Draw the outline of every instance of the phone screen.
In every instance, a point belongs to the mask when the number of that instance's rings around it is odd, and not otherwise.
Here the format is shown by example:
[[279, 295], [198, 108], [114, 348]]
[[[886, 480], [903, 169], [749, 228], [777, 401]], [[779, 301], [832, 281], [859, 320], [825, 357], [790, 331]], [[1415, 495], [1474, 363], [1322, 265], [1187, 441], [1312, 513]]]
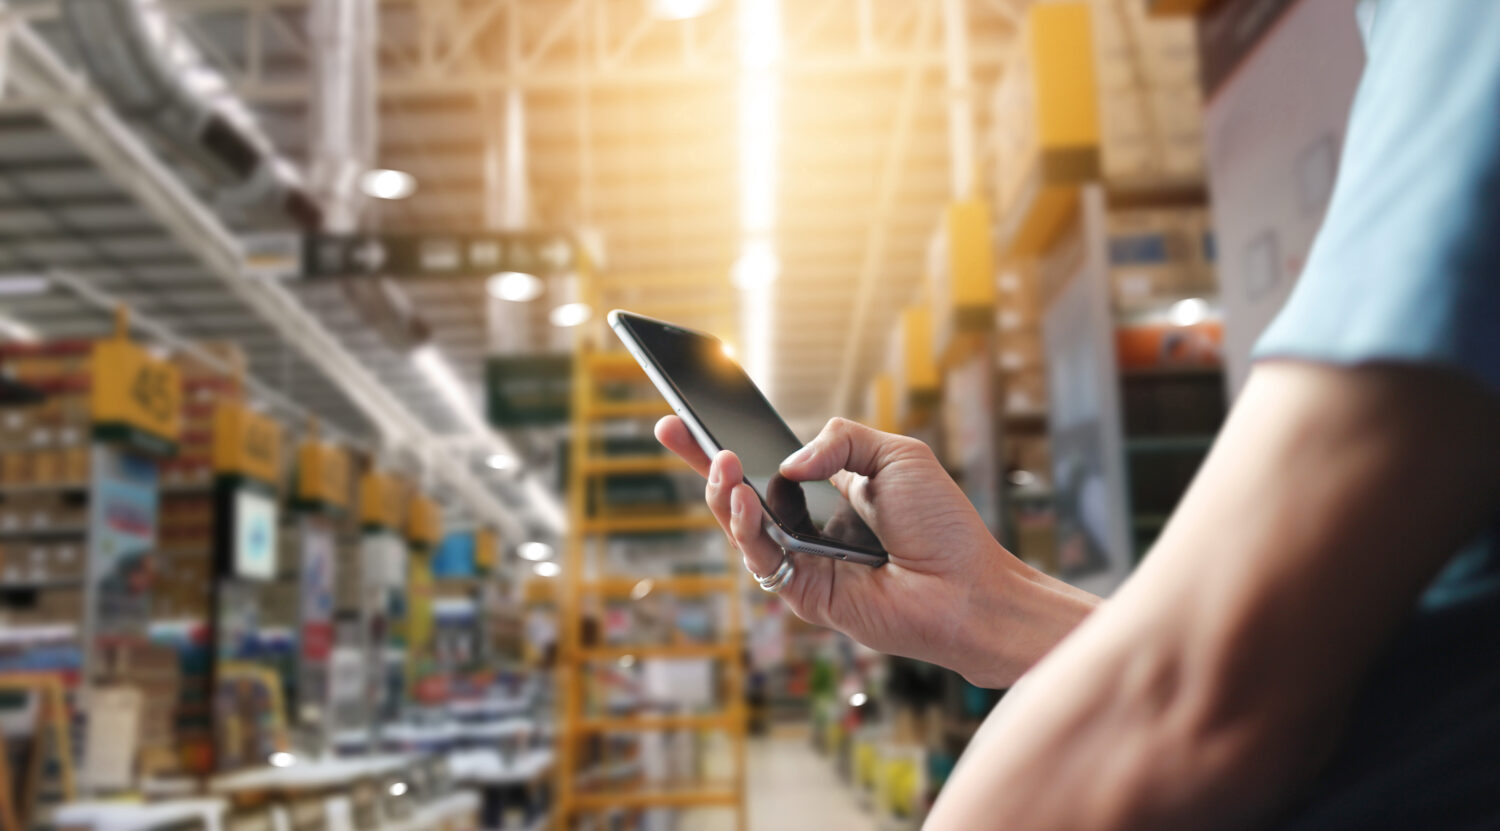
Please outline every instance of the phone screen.
[[797, 536], [875, 553], [884, 553], [879, 540], [832, 484], [824, 480], [797, 483], [779, 474], [779, 463], [803, 446], [742, 368], [724, 352], [720, 341], [691, 331], [634, 316], [621, 316], [623, 321], [716, 444], [737, 454], [744, 468], [744, 475], [773, 519], [782, 529]]

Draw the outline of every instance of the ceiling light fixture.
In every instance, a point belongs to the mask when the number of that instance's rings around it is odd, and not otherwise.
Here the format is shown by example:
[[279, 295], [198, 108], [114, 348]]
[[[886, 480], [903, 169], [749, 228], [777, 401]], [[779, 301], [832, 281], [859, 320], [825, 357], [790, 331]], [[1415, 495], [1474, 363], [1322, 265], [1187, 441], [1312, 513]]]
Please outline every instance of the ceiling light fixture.
[[10, 297], [36, 295], [46, 292], [50, 286], [50, 281], [46, 276], [31, 274], [9, 274], [0, 276], [0, 296]]
[[525, 560], [536, 562], [550, 560], [554, 553], [553, 547], [543, 542], [531, 541], [520, 544], [517, 549], [517, 555]]
[[666, 20], [685, 20], [701, 16], [709, 11], [714, 5], [714, 0], [650, 0], [649, 5], [650, 14], [656, 18]]
[[580, 302], [569, 302], [556, 307], [549, 313], [549, 320], [553, 326], [561, 328], [569, 328], [582, 324], [590, 318], [592, 310], [588, 304]]
[[778, 118], [780, 85], [777, 67], [782, 52], [781, 13], [780, 0], [738, 0], [739, 70], [738, 122], [741, 252], [732, 269], [732, 281], [740, 290], [741, 331], [745, 370], [769, 396], [773, 383], [775, 284], [781, 267], [773, 242], [776, 223]]
[[375, 169], [364, 172], [360, 182], [362, 191], [371, 197], [384, 200], [398, 200], [410, 197], [416, 190], [416, 180], [412, 175], [403, 171], [388, 169]]
[[500, 471], [509, 471], [514, 470], [520, 467], [520, 461], [513, 455], [502, 453], [495, 453], [488, 456], [485, 461], [487, 467], [493, 470]]
[[496, 299], [514, 302], [527, 302], [537, 299], [543, 292], [543, 281], [538, 277], [529, 273], [509, 271], [497, 273], [489, 278], [486, 285], [488, 294]]
[[1188, 298], [1175, 302], [1169, 310], [1169, 318], [1172, 324], [1181, 327], [1192, 326], [1202, 322], [1207, 318], [1209, 311], [1209, 304], [1201, 298]]
[[561, 568], [556, 562], [537, 562], [533, 567], [533, 571], [537, 576], [545, 578], [551, 578], [556, 576], [561, 573]]
[[777, 279], [780, 269], [780, 261], [769, 241], [761, 239], [746, 241], [739, 256], [734, 265], [732, 275], [734, 285], [743, 290], [765, 290]]
[[37, 343], [40, 339], [38, 332], [30, 326], [20, 321], [5, 315], [0, 315], [0, 336], [7, 340], [25, 343]]

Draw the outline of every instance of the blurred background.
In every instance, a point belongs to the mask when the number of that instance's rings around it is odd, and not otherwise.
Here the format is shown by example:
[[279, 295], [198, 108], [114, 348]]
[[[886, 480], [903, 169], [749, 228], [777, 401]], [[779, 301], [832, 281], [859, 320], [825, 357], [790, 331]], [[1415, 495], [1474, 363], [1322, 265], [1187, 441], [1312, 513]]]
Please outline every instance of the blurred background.
[[804, 440], [836, 414], [927, 441], [1001, 542], [1032, 565], [1107, 595], [1145, 554], [1204, 456], [1246, 372], [1249, 346], [1293, 286], [1334, 181], [1345, 120], [1363, 57], [1348, 0], [0, 0], [0, 831], [389, 831], [915, 829], [976, 728], [1000, 696], [935, 666], [881, 655], [799, 620], [752, 582], [702, 504], [702, 480], [655, 444], [650, 425], [668, 410], [602, 323], [607, 309], [621, 307], [719, 334]]

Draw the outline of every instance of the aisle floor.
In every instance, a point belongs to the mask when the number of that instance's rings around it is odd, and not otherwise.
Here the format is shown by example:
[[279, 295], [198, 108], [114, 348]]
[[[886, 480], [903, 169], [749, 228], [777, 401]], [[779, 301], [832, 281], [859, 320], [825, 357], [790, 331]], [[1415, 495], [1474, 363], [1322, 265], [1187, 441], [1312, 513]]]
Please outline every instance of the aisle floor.
[[[754, 739], [749, 743], [747, 764], [748, 815], [750, 831], [876, 831], [877, 824], [872, 814], [860, 807], [852, 789], [838, 778], [831, 761], [814, 753], [805, 732]], [[680, 831], [731, 831], [734, 825], [722, 810], [695, 816], [685, 816]]]

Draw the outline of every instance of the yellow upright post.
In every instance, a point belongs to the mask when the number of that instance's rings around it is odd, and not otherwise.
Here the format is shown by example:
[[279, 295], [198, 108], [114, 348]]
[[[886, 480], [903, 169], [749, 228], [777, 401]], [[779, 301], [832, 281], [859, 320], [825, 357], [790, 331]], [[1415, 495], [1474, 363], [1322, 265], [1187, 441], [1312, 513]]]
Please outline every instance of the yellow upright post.
[[[605, 476], [665, 472], [686, 469], [674, 456], [604, 456], [594, 428], [605, 422], [656, 419], [670, 410], [650, 392], [638, 399], [601, 401], [599, 383], [649, 382], [634, 361], [624, 352], [602, 352], [584, 340], [577, 350], [573, 377], [568, 494], [569, 521], [558, 592], [560, 631], [557, 671], [558, 713], [555, 829], [571, 829], [579, 816], [601, 811], [714, 806], [734, 810], [738, 829], [748, 828], [745, 815], [746, 721], [742, 668], [743, 614], [737, 559], [727, 542], [725, 574], [653, 578], [653, 591], [681, 595], [728, 594], [728, 619], [721, 641], [695, 644], [675, 636], [669, 645], [609, 646], [582, 643], [584, 598], [628, 595], [641, 578], [624, 575], [590, 576], [588, 546], [613, 535], [681, 531], [716, 532], [718, 525], [707, 511], [660, 508], [623, 513], [605, 509], [603, 481]], [[734, 769], [731, 782], [700, 786], [662, 787], [635, 785], [579, 788], [580, 743], [586, 736], [673, 730], [720, 731], [729, 737]], [[641, 660], [660, 658], [707, 658], [722, 661], [727, 699], [718, 713], [686, 715], [586, 715], [584, 708], [584, 686], [593, 662], [617, 659], [627, 654]]]

